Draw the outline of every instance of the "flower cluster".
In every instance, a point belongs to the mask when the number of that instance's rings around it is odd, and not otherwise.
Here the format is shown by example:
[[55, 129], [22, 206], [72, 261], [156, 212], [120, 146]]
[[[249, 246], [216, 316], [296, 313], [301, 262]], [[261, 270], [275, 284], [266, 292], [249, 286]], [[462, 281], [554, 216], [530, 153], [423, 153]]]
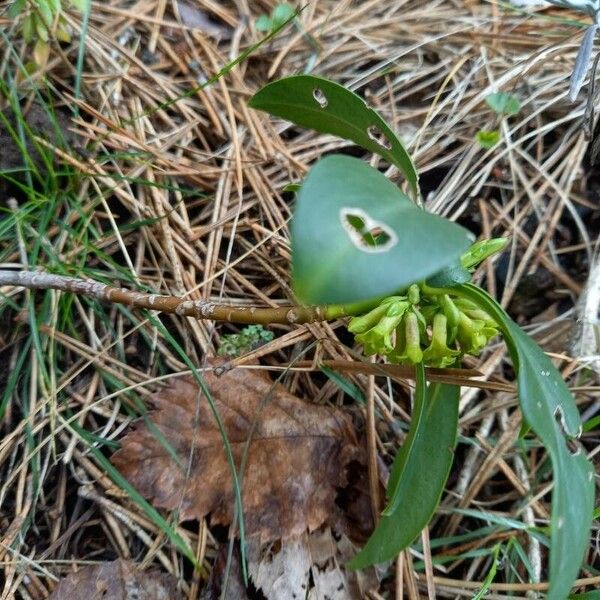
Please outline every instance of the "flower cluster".
[[454, 298], [447, 294], [414, 284], [408, 290], [406, 295], [386, 297], [379, 305], [366, 314], [352, 318], [348, 328], [355, 336], [356, 341], [362, 344], [366, 355], [386, 355], [390, 362], [400, 364], [416, 364], [422, 362], [427, 366], [446, 367], [456, 365], [464, 354], [477, 355], [499, 331], [497, 323], [484, 311], [468, 299]]

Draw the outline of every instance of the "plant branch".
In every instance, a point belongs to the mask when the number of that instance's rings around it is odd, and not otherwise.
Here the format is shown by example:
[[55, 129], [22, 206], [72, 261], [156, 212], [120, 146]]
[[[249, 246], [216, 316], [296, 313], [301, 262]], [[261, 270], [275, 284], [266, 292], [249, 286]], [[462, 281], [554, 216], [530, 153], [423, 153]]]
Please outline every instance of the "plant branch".
[[88, 296], [103, 301], [200, 319], [231, 322], [243, 324], [298, 324], [330, 320], [359, 313], [369, 308], [373, 303], [360, 303], [344, 305], [306, 306], [283, 306], [275, 308], [261, 307], [239, 307], [221, 304], [206, 300], [190, 300], [179, 297], [139, 292], [111, 286], [100, 282], [41, 272], [0, 270], [0, 285], [19, 286], [32, 290], [41, 289], [53, 289]]

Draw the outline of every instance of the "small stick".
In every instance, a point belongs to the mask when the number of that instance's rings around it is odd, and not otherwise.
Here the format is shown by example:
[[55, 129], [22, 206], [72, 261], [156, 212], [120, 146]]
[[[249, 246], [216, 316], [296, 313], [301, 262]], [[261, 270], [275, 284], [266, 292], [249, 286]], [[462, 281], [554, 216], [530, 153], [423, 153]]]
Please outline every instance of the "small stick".
[[298, 324], [329, 320], [351, 315], [364, 309], [365, 303], [353, 305], [309, 306], [284, 306], [275, 308], [261, 307], [238, 307], [220, 304], [205, 300], [189, 300], [179, 297], [132, 291], [127, 289], [114, 287], [99, 282], [54, 274], [41, 272], [0, 270], [0, 285], [20, 286], [30, 290], [39, 289], [54, 289], [92, 297], [99, 300], [189, 317], [247, 324]]

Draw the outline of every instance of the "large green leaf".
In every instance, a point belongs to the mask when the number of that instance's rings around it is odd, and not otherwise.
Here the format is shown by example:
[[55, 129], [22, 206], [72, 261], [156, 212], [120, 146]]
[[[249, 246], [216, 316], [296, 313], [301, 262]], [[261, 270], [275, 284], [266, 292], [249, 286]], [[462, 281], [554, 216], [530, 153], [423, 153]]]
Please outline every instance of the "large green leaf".
[[387, 489], [388, 504], [375, 531], [359, 554], [349, 564], [349, 568], [361, 568], [392, 559], [415, 539], [430, 520], [438, 504], [452, 464], [458, 424], [459, 386], [433, 383], [426, 389], [424, 369], [422, 363], [417, 368], [417, 383], [411, 425], [406, 439], [395, 459]]
[[299, 193], [291, 228], [293, 279], [295, 291], [300, 301], [308, 303], [345, 303], [371, 299], [389, 294], [432, 275], [457, 261], [470, 242], [467, 230], [443, 218], [429, 214], [419, 208], [381, 173], [355, 158], [333, 154], [319, 161], [310, 170]]
[[551, 530], [550, 587], [547, 598], [557, 600], [566, 598], [578, 573], [588, 544], [594, 505], [594, 469], [582, 452], [570, 453], [564, 434], [575, 437], [581, 434], [581, 421], [575, 402], [560, 374], [545, 354], [510, 318], [498, 303], [481, 289], [467, 283], [451, 290], [474, 301], [497, 321], [502, 331], [517, 374], [519, 399], [524, 418], [541, 440], [550, 454], [554, 475], [554, 487], [552, 497]]
[[338, 84], [323, 78], [307, 75], [299, 75], [281, 79], [268, 84], [256, 93], [250, 101], [249, 105], [302, 126], [314, 129], [322, 133], [329, 133], [352, 141], [363, 148], [380, 155], [393, 164], [402, 172], [409, 184], [416, 198], [418, 194], [418, 178], [415, 168], [409, 155], [402, 143], [378, 113], [367, 106], [362, 98]]

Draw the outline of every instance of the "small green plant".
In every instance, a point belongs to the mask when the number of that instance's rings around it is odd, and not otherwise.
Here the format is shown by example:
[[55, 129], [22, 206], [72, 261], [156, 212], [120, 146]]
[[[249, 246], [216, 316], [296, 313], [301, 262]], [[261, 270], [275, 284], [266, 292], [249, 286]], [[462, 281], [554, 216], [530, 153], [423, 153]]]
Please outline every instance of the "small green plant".
[[278, 3], [273, 9], [270, 16], [265, 14], [264, 14], [257, 18], [255, 25], [257, 30], [263, 32], [269, 32], [277, 29], [294, 16], [295, 10], [289, 3]]
[[[457, 366], [465, 354], [477, 355], [499, 332], [504, 338], [517, 376], [518, 392], [524, 422], [540, 439], [550, 456], [554, 474], [551, 523], [548, 599], [562, 600], [567, 597], [580, 567], [590, 531], [594, 498], [593, 467], [581, 451], [572, 454], [566, 440], [580, 436], [581, 423], [577, 407], [562, 377], [542, 350], [514, 323], [498, 303], [482, 289], [470, 283], [472, 268], [505, 245], [503, 239], [474, 242], [472, 234], [456, 224], [420, 209], [418, 177], [409, 154], [387, 123], [358, 96], [329, 80], [302, 74], [270, 83], [251, 99], [250, 106], [320, 132], [337, 135], [377, 154], [403, 174], [414, 201], [378, 171], [357, 158], [330, 154], [313, 165], [297, 192], [297, 201], [291, 227], [293, 288], [301, 303], [347, 305], [346, 314], [355, 314], [348, 327], [368, 355], [383, 354], [392, 362], [414, 365], [416, 382], [414, 405], [409, 432], [393, 463], [387, 490], [387, 504], [375, 532], [349, 566], [359, 568], [389, 560], [412, 543], [431, 518], [439, 502], [452, 463], [458, 423], [459, 386], [436, 383], [427, 384], [425, 366], [446, 367]], [[507, 115], [519, 110], [518, 102], [508, 94], [496, 94], [486, 100], [492, 109]]]
[[[33, 56], [36, 66], [43, 66], [47, 61], [49, 53], [49, 43], [52, 38], [67, 42], [71, 39], [65, 18], [62, 13], [63, 8], [60, 0], [13, 0], [7, 15], [13, 20], [21, 16], [20, 31], [23, 38], [26, 43], [34, 42]], [[88, 0], [67, 0], [70, 5], [82, 11], [85, 10]]]
[[519, 100], [513, 95], [506, 92], [495, 92], [486, 96], [485, 100], [489, 107], [498, 115], [514, 116], [518, 114], [521, 108]]
[[481, 130], [477, 132], [475, 137], [476, 141], [485, 149], [490, 149], [497, 145], [501, 138], [501, 133], [497, 130]]
[[234, 357], [256, 348], [273, 340], [274, 336], [273, 332], [267, 330], [261, 325], [249, 325], [241, 330], [238, 334], [228, 334], [221, 336], [218, 352], [218, 356], [225, 356]]
[[[521, 108], [520, 102], [514, 95], [504, 92], [495, 92], [486, 96], [485, 101], [488, 106], [500, 117], [507, 116], [513, 116], [519, 113]], [[476, 141], [485, 149], [490, 149], [497, 145], [501, 138], [500, 130], [480, 130], [475, 137]]]

